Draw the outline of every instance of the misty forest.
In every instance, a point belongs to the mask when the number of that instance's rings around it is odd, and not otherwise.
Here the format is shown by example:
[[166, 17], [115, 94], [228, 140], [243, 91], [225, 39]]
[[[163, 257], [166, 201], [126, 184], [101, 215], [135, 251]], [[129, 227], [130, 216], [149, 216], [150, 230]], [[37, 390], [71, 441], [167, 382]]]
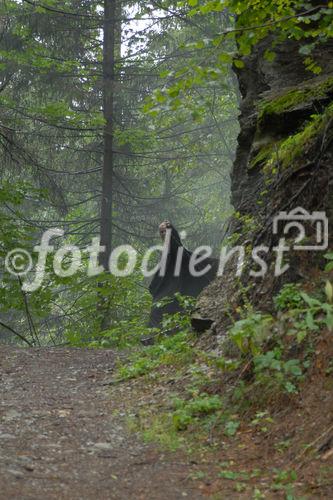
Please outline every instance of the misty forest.
[[326, 0], [137, 0], [0, 0], [0, 499], [205, 499], [332, 499], [333, 471], [333, 142], [333, 2]]

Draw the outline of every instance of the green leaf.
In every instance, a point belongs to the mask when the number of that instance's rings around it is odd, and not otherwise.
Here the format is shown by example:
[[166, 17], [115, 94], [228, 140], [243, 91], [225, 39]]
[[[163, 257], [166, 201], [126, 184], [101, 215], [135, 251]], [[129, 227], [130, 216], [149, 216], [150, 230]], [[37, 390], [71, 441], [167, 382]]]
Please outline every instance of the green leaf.
[[296, 339], [297, 337], [297, 342], [300, 344], [305, 339], [307, 335], [307, 332], [304, 330], [300, 330], [302, 331], [298, 331], [297, 334]]
[[307, 327], [311, 330], [316, 330], [317, 328], [317, 326], [314, 320], [313, 314], [312, 313], [309, 309], [306, 314], [306, 318], [305, 319]]
[[333, 312], [331, 311], [327, 311], [326, 316], [325, 323], [327, 327], [330, 331], [333, 331]]
[[205, 46], [205, 42], [203, 40], [199, 40], [195, 45], [196, 48], [199, 49], [203, 49]]
[[231, 64], [233, 60], [233, 56], [229, 54], [225, 53], [220, 53], [222, 54], [219, 54], [218, 58], [221, 63]]
[[225, 426], [225, 434], [230, 437], [234, 436], [236, 433], [240, 425], [240, 422], [231, 420], [227, 422]]
[[310, 55], [312, 52], [315, 46], [314, 42], [313, 44], [302, 45], [304, 46], [300, 47], [299, 52], [302, 55]]
[[168, 93], [170, 97], [175, 98], [173, 97], [178, 97], [179, 93], [180, 93], [180, 89], [178, 88], [172, 88], [168, 90]]
[[237, 69], [238, 68], [241, 69], [245, 67], [245, 63], [241, 60], [239, 59], [235, 59], [233, 62], [233, 63]]
[[325, 267], [325, 271], [327, 272], [331, 272], [329, 271], [333, 270], [333, 262], [328, 263]]
[[333, 287], [330, 281], [327, 280], [325, 286], [325, 291], [328, 302], [331, 303], [333, 300]]
[[218, 475], [219, 475], [219, 477], [226, 479], [235, 480], [239, 479], [240, 474], [237, 472], [230, 471], [228, 470], [223, 470], [225, 471], [221, 471]]
[[321, 304], [320, 301], [311, 297], [307, 294], [305, 292], [301, 292], [300, 295], [306, 303], [308, 305], [311, 307], [315, 306], [319, 306], [320, 308]]
[[264, 57], [267, 61], [272, 62], [276, 59], [276, 53], [271, 51], [267, 49], [264, 54]]
[[297, 389], [295, 385], [289, 381], [287, 381], [284, 386], [287, 391], [289, 394], [296, 393], [297, 391]]
[[285, 372], [297, 377], [302, 376], [303, 373], [301, 368], [299, 360], [293, 359], [284, 363], [284, 370]]

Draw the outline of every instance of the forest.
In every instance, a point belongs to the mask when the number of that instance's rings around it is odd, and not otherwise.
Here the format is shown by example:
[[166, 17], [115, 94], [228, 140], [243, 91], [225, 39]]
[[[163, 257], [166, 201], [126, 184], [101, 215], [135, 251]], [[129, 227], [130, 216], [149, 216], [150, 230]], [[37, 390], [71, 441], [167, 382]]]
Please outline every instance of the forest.
[[331, 498], [333, 479], [333, 169], [333, 2], [325, 0], [102, 0], [0, 0], [0, 499], [178, 499], [184, 497], [222, 499], [298, 499]]

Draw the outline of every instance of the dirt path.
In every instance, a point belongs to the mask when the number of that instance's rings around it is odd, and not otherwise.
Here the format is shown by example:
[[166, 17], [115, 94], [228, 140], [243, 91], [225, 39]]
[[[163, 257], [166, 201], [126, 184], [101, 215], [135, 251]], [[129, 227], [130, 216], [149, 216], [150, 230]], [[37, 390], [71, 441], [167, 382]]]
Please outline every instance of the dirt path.
[[110, 397], [107, 383], [116, 359], [115, 353], [107, 350], [99, 351], [76, 349], [20, 349], [0, 346], [0, 381], [1, 385], [0, 416], [0, 499], [71, 499], [178, 499], [186, 497], [193, 499], [203, 498], [199, 491], [193, 491], [193, 483], [187, 480], [192, 466], [175, 454], [165, 455], [140, 441], [126, 431], [125, 416], [114, 416], [116, 410]]

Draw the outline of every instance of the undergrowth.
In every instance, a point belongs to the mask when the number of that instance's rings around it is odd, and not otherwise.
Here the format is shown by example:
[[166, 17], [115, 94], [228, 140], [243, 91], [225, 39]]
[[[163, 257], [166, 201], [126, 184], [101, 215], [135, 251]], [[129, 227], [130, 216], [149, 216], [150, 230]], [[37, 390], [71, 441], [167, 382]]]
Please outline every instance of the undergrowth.
[[[243, 437], [249, 432], [268, 440], [279, 418], [276, 414], [274, 408], [296, 403], [303, 386], [316, 364], [316, 350], [323, 336], [333, 332], [333, 288], [325, 273], [325, 281], [320, 274], [320, 284], [286, 284], [274, 298], [274, 307], [270, 314], [253, 309], [248, 301], [243, 309], [237, 308], [239, 317], [229, 329], [223, 341], [213, 349], [207, 349], [202, 337], [198, 337], [191, 331], [189, 316], [178, 314], [164, 319], [168, 327], [177, 325], [178, 332], [170, 336], [161, 334], [156, 337], [155, 345], [135, 350], [125, 363], [118, 366], [114, 384], [126, 383], [125, 392], [132, 387], [136, 395], [139, 386], [140, 399], [135, 404], [131, 401], [127, 422], [130, 430], [140, 434], [148, 442], [158, 443], [162, 448], [174, 451], [180, 449], [190, 457], [197, 456], [203, 457], [220, 450], [242, 449]], [[250, 498], [266, 498], [265, 493], [281, 493], [283, 497], [292, 500], [296, 499], [294, 491], [299, 481], [297, 473], [293, 467], [280, 468], [268, 467], [263, 470], [244, 470], [232, 460], [227, 463], [215, 464], [219, 472], [214, 476], [233, 483], [232, 487], [235, 492], [251, 492]], [[281, 458], [291, 446], [291, 440], [284, 434], [274, 441], [273, 448]], [[327, 252], [326, 272], [332, 271], [333, 253]], [[333, 378], [333, 364], [327, 364], [325, 377]], [[197, 471], [198, 478], [204, 478], [208, 471]]]
[[[181, 331], [171, 336], [159, 337], [154, 345], [133, 353], [130, 360], [118, 367], [116, 382], [145, 376], [147, 380], [161, 382], [166, 373], [173, 378], [172, 391], [176, 388], [171, 398], [169, 390], [167, 409], [156, 411], [151, 408], [144, 408], [132, 424], [150, 440], [156, 440], [165, 445], [170, 441], [172, 449], [180, 445], [184, 436], [192, 437], [195, 433], [197, 442], [205, 442], [213, 430], [231, 439], [244, 423], [255, 426], [262, 432], [266, 432], [272, 421], [268, 409], [271, 403], [282, 397], [292, 398], [296, 396], [313, 363], [317, 340], [323, 330], [333, 332], [333, 290], [330, 282], [326, 280], [326, 285], [310, 293], [305, 292], [300, 284], [286, 284], [274, 299], [275, 309], [269, 314], [247, 309], [228, 331], [226, 338], [217, 351], [208, 351], [200, 348], [200, 340], [191, 332], [188, 317], [181, 319], [177, 314], [175, 320]], [[232, 343], [235, 348], [232, 355], [223, 354], [225, 342]], [[333, 260], [330, 252], [327, 256], [329, 269]]]

